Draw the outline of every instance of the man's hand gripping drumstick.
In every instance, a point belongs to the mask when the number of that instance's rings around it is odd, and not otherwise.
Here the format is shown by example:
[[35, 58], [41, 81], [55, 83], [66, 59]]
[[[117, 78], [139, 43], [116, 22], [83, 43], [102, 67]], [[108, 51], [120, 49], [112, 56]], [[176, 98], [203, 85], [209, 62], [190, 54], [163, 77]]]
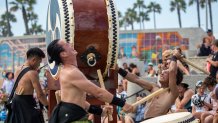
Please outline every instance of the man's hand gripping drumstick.
[[[189, 60], [185, 58], [181, 55], [180, 56], [179, 60], [185, 62], [195, 68], [208, 75], [211, 74], [209, 72], [202, 68], [201, 68], [195, 64], [193, 63]], [[175, 51], [171, 50], [167, 50], [162, 54], [166, 53], [170, 53], [170, 55], [173, 55], [173, 52]]]
[[[104, 83], [103, 79], [100, 68], [98, 71], [97, 69], [97, 73], [98, 75], [101, 88], [106, 89]], [[112, 111], [108, 112], [107, 111], [107, 116], [109, 121], [113, 121], [112, 112]], [[106, 103], [106, 106], [109, 106], [109, 103]]]

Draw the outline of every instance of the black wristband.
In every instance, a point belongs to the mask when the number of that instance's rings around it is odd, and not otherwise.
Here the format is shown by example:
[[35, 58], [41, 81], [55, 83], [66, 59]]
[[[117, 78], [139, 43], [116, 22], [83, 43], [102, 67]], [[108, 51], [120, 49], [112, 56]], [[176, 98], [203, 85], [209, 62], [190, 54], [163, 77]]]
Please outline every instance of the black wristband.
[[101, 115], [103, 111], [102, 108], [98, 107], [94, 105], [90, 105], [90, 108], [89, 106], [88, 112], [92, 114]]
[[119, 68], [118, 73], [123, 77], [125, 77], [128, 73], [128, 72], [121, 68]]
[[176, 62], [177, 61], [177, 57], [176, 56], [172, 56], [171, 59], [171, 61], [175, 61]]
[[116, 97], [117, 96], [114, 96], [112, 102], [110, 104], [116, 105], [122, 107], [124, 106], [126, 101]]

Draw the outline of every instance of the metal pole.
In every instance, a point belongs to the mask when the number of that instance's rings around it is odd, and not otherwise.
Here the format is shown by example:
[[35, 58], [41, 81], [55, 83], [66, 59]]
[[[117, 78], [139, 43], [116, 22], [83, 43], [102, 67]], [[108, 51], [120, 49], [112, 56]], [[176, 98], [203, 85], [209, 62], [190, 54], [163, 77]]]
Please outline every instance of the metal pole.
[[12, 48], [12, 70], [14, 73], [14, 48]]

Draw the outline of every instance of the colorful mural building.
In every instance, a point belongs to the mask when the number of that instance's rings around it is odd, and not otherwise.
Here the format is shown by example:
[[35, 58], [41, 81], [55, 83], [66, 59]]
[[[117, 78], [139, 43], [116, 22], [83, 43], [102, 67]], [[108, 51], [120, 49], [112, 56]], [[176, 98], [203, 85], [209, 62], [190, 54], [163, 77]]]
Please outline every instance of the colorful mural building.
[[45, 51], [46, 51], [45, 36], [46, 35], [34, 36], [30, 35], [32, 36], [20, 36], [14, 37], [0, 38], [0, 71], [15, 71], [15, 69], [19, 66], [23, 64], [26, 58], [26, 52], [29, 48], [34, 47], [38, 47]]
[[[200, 28], [184, 28], [180, 29], [176, 28], [174, 29], [166, 29], [144, 30], [124, 31], [120, 31], [119, 40], [119, 59], [125, 59], [134, 58], [142, 60], [146, 63], [150, 62], [157, 63], [158, 59], [161, 59], [161, 54], [165, 49], [171, 49], [175, 47], [180, 47], [185, 53], [192, 50], [196, 51], [196, 45], [202, 42], [203, 37], [206, 35], [205, 31]], [[26, 58], [26, 52], [29, 48], [34, 47], [38, 47], [42, 49], [46, 53], [45, 35], [37, 35], [39, 36], [32, 35], [27, 36], [21, 36], [4, 38], [0, 38], [0, 71], [2, 70], [15, 71], [16, 67], [22, 65]], [[43, 63], [46, 63], [46, 59], [44, 59]]]
[[181, 29], [159, 29], [153, 30], [133, 31], [120, 31], [119, 44], [120, 42], [119, 58], [137, 58], [142, 60], [148, 63], [149, 62], [157, 63], [160, 58], [161, 60], [161, 56], [162, 52], [168, 49], [172, 49], [176, 47], [180, 47], [184, 52], [188, 52], [190, 50], [197, 50], [195, 46], [200, 43], [201, 43], [202, 38], [207, 34], [200, 28], [185, 28]]

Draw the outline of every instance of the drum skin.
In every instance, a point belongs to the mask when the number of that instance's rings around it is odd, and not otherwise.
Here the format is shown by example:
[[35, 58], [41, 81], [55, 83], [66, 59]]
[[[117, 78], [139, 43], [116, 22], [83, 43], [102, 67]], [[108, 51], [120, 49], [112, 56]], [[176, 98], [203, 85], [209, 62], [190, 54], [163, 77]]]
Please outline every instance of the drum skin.
[[142, 123], [199, 123], [199, 119], [197, 119], [189, 112], [177, 112], [179, 113], [175, 113], [164, 115], [157, 117], [146, 120], [141, 122]]
[[[73, 48], [78, 52], [77, 59], [78, 66], [81, 71], [87, 76], [96, 77], [98, 68], [105, 74], [109, 68], [115, 68], [118, 52], [118, 28], [119, 26], [117, 18], [117, 12], [113, 0], [50, 0], [47, 16], [46, 41], [47, 45], [55, 39], [64, 39], [68, 44], [69, 42]], [[60, 67], [54, 62], [49, 64], [51, 73], [54, 78], [57, 78]], [[88, 62], [89, 58], [94, 61]], [[91, 65], [88, 63], [92, 63]], [[48, 60], [49, 62], [49, 55]], [[91, 59], [94, 58], [95, 60]]]

